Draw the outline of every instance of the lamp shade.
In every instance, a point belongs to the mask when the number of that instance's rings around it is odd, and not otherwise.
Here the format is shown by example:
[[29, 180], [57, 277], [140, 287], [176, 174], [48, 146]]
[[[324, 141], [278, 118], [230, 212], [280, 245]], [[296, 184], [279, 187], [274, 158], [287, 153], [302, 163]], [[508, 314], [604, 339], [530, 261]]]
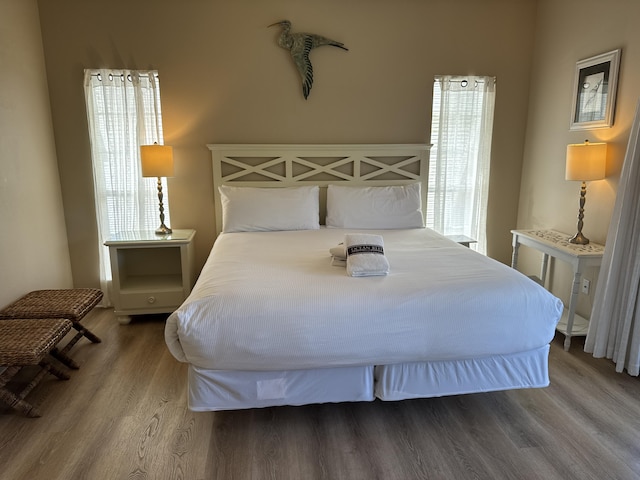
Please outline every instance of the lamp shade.
[[159, 145], [156, 144], [152, 145], [144, 145], [140, 147], [142, 173], [143, 177], [172, 177], [174, 173], [173, 150], [171, 146]]
[[583, 181], [600, 180], [605, 178], [606, 159], [607, 147], [607, 143], [591, 143], [587, 141], [585, 143], [579, 144], [571, 144], [567, 146], [565, 179], [570, 180]]

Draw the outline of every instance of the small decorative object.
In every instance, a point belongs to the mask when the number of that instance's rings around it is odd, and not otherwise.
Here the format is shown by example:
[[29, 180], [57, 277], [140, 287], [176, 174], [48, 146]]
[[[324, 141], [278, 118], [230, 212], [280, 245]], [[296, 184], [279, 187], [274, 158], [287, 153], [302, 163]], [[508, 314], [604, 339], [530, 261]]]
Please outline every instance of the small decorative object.
[[300, 33], [291, 33], [291, 22], [286, 20], [269, 25], [269, 27], [279, 25], [283, 30], [278, 40], [278, 45], [283, 48], [289, 51], [294, 62], [302, 79], [302, 87], [304, 98], [307, 99], [313, 84], [313, 72], [311, 63], [309, 59], [309, 54], [312, 49], [324, 45], [328, 45], [340, 48], [344, 50], [348, 50], [343, 43], [338, 42], [316, 34]]
[[168, 227], [164, 224], [164, 213], [161, 177], [172, 177], [174, 173], [173, 150], [171, 146], [159, 145], [155, 143], [152, 145], [144, 145], [140, 147], [140, 152], [143, 177], [157, 177], [157, 185], [160, 217], [161, 226], [154, 232], [159, 235], [166, 235], [172, 233], [172, 229]]
[[615, 104], [621, 49], [618, 49], [576, 62], [571, 122], [570, 129], [575, 130], [609, 127], [613, 126]]
[[605, 179], [607, 143], [591, 143], [587, 140], [582, 144], [572, 144], [567, 146], [565, 180], [582, 181], [580, 196], [578, 220], [577, 225], [577, 233], [568, 242], [580, 245], [587, 245], [590, 241], [582, 233], [586, 192], [586, 181]]

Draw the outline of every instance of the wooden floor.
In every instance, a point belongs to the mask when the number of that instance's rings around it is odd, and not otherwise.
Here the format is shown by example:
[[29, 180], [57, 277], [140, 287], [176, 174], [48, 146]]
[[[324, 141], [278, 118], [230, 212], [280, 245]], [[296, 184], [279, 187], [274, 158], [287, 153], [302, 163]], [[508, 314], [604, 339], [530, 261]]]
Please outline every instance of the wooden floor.
[[547, 388], [385, 403], [381, 402], [284, 407], [229, 412], [197, 413], [186, 410], [186, 368], [169, 354], [163, 339], [164, 318], [148, 318], [119, 326], [111, 310], [96, 310], [83, 322], [104, 340], [100, 345], [83, 340], [71, 351], [82, 367], [65, 382], [52, 378], [44, 381], [26, 398], [40, 408], [44, 417], [30, 420], [0, 405], [0, 476], [1, 480], [206, 479], [386, 480], [433, 479], [640, 479], [640, 379], [615, 373], [611, 361], [594, 359], [583, 352], [578, 338], [568, 354], [562, 350], [562, 337], [553, 341], [550, 362], [551, 387]]

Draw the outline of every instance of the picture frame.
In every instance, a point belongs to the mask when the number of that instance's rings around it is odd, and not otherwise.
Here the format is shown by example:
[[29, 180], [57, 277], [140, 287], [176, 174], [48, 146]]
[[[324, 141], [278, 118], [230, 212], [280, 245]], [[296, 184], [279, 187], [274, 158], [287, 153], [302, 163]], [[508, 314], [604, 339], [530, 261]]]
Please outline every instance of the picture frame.
[[611, 127], [614, 121], [614, 117], [621, 49], [617, 49], [578, 61], [576, 64], [572, 104], [570, 130], [580, 130]]

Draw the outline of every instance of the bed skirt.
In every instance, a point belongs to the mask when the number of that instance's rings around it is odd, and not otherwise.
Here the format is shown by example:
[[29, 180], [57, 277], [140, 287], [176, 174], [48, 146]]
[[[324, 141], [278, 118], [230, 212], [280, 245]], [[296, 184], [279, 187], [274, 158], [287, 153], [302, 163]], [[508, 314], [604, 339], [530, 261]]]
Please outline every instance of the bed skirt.
[[548, 366], [549, 344], [535, 350], [507, 355], [498, 355], [481, 358], [450, 361], [439, 361], [424, 363], [412, 363], [376, 366], [374, 372], [375, 376], [374, 391], [376, 397], [386, 401], [462, 394], [512, 389], [545, 387], [549, 385]]
[[545, 387], [549, 385], [548, 368], [549, 344], [537, 349], [525, 352], [471, 359], [388, 365], [281, 371], [218, 371], [189, 366], [189, 408], [194, 411], [212, 411], [323, 403], [370, 401], [378, 398], [384, 401], [391, 401], [513, 389]]
[[195, 411], [207, 411], [230, 410], [288, 405], [300, 405], [312, 403], [334, 403], [352, 401], [370, 401], [374, 399], [373, 366], [280, 371], [221, 371], [202, 369], [189, 364], [189, 409]]

